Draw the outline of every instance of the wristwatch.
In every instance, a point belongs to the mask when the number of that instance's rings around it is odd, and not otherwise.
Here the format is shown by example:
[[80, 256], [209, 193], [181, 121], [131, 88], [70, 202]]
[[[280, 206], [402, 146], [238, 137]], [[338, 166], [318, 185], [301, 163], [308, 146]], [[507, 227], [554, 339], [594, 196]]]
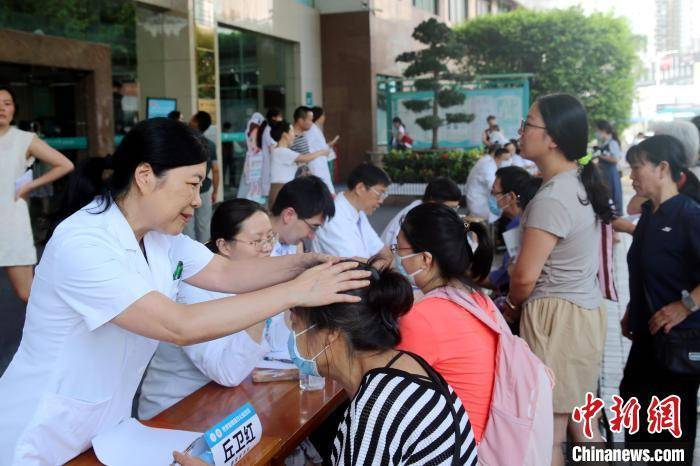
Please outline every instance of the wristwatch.
[[691, 294], [686, 290], [682, 290], [682, 303], [690, 312], [694, 312], [700, 309], [700, 304], [696, 303]]

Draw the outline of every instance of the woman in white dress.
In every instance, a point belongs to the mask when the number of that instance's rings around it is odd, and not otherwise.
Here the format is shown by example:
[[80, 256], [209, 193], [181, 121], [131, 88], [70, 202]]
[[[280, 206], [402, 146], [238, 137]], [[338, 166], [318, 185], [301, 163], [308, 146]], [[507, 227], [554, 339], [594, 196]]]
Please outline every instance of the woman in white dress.
[[246, 138], [247, 150], [238, 190], [237, 197], [251, 200], [261, 204], [265, 203], [265, 197], [262, 192], [263, 184], [262, 179], [263, 157], [261, 149], [257, 144], [257, 135], [260, 128], [265, 120], [261, 113], [255, 112], [251, 117], [246, 126]]
[[[64, 176], [74, 169], [71, 161], [30, 132], [22, 131], [11, 125], [17, 109], [13, 92], [9, 87], [0, 86], [0, 167], [0, 217], [5, 226], [0, 231], [0, 268], [4, 268], [11, 284], [18, 297], [27, 302], [33, 278], [33, 267], [37, 260], [27, 201], [31, 192]], [[36, 158], [52, 168], [36, 179], [32, 179], [31, 172], [25, 174]]]

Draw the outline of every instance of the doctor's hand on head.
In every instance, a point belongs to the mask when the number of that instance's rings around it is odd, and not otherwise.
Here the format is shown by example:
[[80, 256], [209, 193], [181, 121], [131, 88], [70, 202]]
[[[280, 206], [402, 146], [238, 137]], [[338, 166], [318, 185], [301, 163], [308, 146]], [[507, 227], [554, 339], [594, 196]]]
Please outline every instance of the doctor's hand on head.
[[369, 286], [370, 271], [356, 270], [357, 263], [350, 261], [335, 263], [329, 261], [309, 269], [290, 282], [292, 288], [291, 292], [296, 307], [313, 307], [342, 302], [350, 303], [359, 302], [361, 298], [343, 292]]

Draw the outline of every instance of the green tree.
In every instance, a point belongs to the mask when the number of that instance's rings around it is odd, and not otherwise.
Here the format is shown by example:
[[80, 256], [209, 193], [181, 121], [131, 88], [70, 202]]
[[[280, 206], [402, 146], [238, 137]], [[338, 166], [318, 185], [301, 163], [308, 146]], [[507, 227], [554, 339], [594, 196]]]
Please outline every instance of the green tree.
[[608, 119], [621, 129], [627, 124], [631, 110], [638, 59], [635, 49], [640, 41], [632, 33], [626, 20], [608, 14], [596, 13], [586, 16], [579, 7], [564, 10], [534, 11], [519, 9], [505, 14], [479, 17], [464, 24], [456, 30], [457, 41], [462, 45], [463, 53], [459, 68], [468, 75], [499, 73], [534, 73], [531, 83], [531, 98], [554, 92], [570, 93], [580, 98], [587, 109], [591, 120]]
[[455, 42], [454, 33], [449, 27], [433, 18], [431, 18], [417, 25], [411, 37], [428, 47], [418, 51], [405, 52], [396, 57], [396, 61], [408, 64], [403, 75], [408, 78], [414, 78], [414, 85], [417, 91], [433, 91], [433, 98], [427, 99], [414, 99], [406, 101], [402, 104], [409, 110], [416, 113], [422, 113], [432, 108], [432, 114], [420, 117], [414, 121], [425, 131], [432, 130], [432, 148], [436, 149], [438, 145], [438, 129], [446, 124], [455, 123], [467, 123], [472, 121], [475, 116], [464, 113], [446, 113], [445, 120], [438, 115], [438, 109], [462, 105], [465, 100], [465, 96], [455, 85], [455, 75], [449, 71], [448, 64], [457, 58], [460, 48]]

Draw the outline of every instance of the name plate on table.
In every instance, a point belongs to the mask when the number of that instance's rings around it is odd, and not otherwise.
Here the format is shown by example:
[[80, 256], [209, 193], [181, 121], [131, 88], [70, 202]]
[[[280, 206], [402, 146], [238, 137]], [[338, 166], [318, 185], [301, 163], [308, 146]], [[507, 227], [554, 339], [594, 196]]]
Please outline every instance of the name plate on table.
[[204, 433], [204, 437], [212, 453], [216, 466], [229, 466], [235, 464], [260, 441], [262, 434], [262, 425], [251, 403], [247, 403]]

